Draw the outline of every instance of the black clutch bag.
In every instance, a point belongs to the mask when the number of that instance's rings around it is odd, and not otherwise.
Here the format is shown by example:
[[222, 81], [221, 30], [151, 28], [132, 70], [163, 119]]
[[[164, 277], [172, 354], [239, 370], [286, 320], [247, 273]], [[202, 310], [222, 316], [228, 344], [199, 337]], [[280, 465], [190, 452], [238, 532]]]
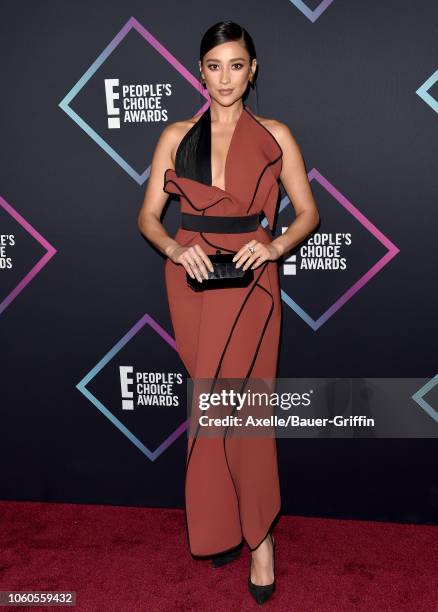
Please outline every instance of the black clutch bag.
[[236, 253], [218, 253], [208, 256], [212, 263], [214, 268], [213, 272], [207, 269], [208, 275], [208, 279], [203, 278], [201, 283], [196, 278], [192, 278], [186, 271], [187, 284], [195, 291], [201, 291], [209, 289], [240, 287], [245, 287], [253, 280], [254, 276], [253, 270], [249, 268], [245, 270], [235, 267], [235, 262], [231, 261]]

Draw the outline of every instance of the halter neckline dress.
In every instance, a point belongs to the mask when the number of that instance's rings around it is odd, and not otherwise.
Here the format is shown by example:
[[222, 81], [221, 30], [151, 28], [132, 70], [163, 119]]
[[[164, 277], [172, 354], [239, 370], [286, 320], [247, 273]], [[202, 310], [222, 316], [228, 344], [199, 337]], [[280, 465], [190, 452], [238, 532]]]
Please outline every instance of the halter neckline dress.
[[[275, 378], [277, 371], [281, 318], [281, 303], [277, 261], [267, 261], [254, 270], [254, 280], [246, 287], [226, 288], [194, 292], [186, 283], [186, 269], [168, 258], [165, 263], [165, 284], [177, 351], [191, 379], [249, 378]], [[263, 541], [280, 510], [281, 502], [276, 441], [275, 437], [203, 437], [195, 435], [189, 436], [185, 475], [185, 498], [188, 545], [194, 556], [209, 556], [226, 551], [240, 544], [243, 537], [252, 551]], [[211, 119], [209, 106], [181, 140], [176, 153], [175, 169], [169, 168], [164, 173], [164, 192], [180, 197], [180, 212], [208, 216], [245, 216], [264, 212], [272, 232], [279, 191], [278, 180], [282, 165], [282, 150], [275, 138], [244, 104], [243, 109], [235, 126], [226, 156], [224, 189], [211, 185]], [[207, 255], [235, 252], [252, 239], [269, 244], [272, 239], [260, 224], [255, 231], [240, 233], [210, 233], [179, 228], [173, 238], [181, 245], [199, 244]]]

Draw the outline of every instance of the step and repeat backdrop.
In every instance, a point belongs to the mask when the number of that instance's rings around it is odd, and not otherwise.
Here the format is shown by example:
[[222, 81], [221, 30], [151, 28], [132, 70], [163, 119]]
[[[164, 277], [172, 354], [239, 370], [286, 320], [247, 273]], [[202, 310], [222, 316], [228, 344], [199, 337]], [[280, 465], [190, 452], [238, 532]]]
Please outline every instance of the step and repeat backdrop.
[[[412, 390], [412, 413], [423, 420], [423, 435], [309, 437], [278, 440], [283, 510], [287, 514], [435, 523], [438, 516], [437, 434], [438, 416], [437, 340], [438, 114], [438, 7], [435, 2], [318, 0], [224, 1], [217, 7], [200, 2], [44, 1], [4, 3], [0, 25], [1, 98], [0, 267], [1, 406], [0, 499], [171, 507], [183, 508], [186, 449], [186, 372], [177, 352], [165, 293], [163, 256], [138, 232], [137, 217], [147, 184], [154, 147], [164, 126], [205, 109], [209, 101], [200, 88], [197, 64], [201, 35], [216, 21], [232, 19], [248, 29], [255, 42], [259, 65], [257, 88], [245, 102], [255, 114], [285, 122], [299, 143], [322, 222], [316, 232], [284, 258], [279, 267], [283, 315], [279, 377], [355, 380], [363, 377], [424, 380]], [[282, 188], [273, 236], [279, 235], [294, 220], [294, 209]], [[168, 199], [162, 221], [171, 236], [180, 224], [179, 201]]]

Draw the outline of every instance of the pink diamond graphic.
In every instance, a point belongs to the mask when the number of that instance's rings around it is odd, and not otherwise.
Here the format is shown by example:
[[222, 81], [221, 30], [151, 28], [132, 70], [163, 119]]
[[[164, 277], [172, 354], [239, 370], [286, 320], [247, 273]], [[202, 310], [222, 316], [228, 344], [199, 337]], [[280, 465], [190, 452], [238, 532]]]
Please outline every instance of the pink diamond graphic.
[[46, 252], [16, 286], [0, 303], [0, 315], [7, 307], [23, 290], [27, 285], [41, 270], [53, 256], [57, 251], [28, 221], [0, 195], [0, 206], [26, 230], [46, 251]]

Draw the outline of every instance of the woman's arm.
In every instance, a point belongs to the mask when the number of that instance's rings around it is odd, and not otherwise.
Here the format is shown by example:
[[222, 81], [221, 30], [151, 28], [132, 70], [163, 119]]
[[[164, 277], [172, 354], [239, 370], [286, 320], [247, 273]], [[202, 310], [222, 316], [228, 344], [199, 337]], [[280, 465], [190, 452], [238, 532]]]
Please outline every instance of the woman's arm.
[[143, 235], [167, 257], [177, 264], [182, 265], [190, 276], [201, 282], [203, 277], [208, 279], [208, 269], [213, 272], [213, 265], [201, 246], [197, 243], [187, 247], [182, 246], [168, 234], [160, 220], [164, 206], [168, 198], [168, 194], [164, 190], [164, 174], [166, 169], [170, 168], [174, 169], [173, 153], [181, 139], [187, 131], [187, 122], [176, 122], [166, 127], [163, 131], [156, 146], [151, 163], [151, 169], [142, 205], [138, 215], [138, 227]]
[[172, 153], [174, 149], [181, 131], [178, 123], [167, 125], [162, 132], [158, 141], [152, 158], [150, 175], [148, 180], [142, 205], [138, 215], [138, 225], [139, 229], [144, 236], [165, 255], [169, 256], [171, 250], [180, 245], [174, 239], [170, 237], [160, 220], [163, 209], [169, 196], [163, 189], [164, 183], [164, 173], [167, 168], [174, 168], [174, 164], [172, 158]]
[[271, 120], [269, 125], [269, 129], [280, 145], [283, 152], [283, 159], [282, 170], [279, 178], [284, 187], [294, 209], [296, 217], [283, 234], [274, 239], [271, 243], [277, 250], [281, 256], [305, 239], [318, 225], [320, 217], [309, 183], [302, 154], [298, 145], [288, 126], [280, 122]]

